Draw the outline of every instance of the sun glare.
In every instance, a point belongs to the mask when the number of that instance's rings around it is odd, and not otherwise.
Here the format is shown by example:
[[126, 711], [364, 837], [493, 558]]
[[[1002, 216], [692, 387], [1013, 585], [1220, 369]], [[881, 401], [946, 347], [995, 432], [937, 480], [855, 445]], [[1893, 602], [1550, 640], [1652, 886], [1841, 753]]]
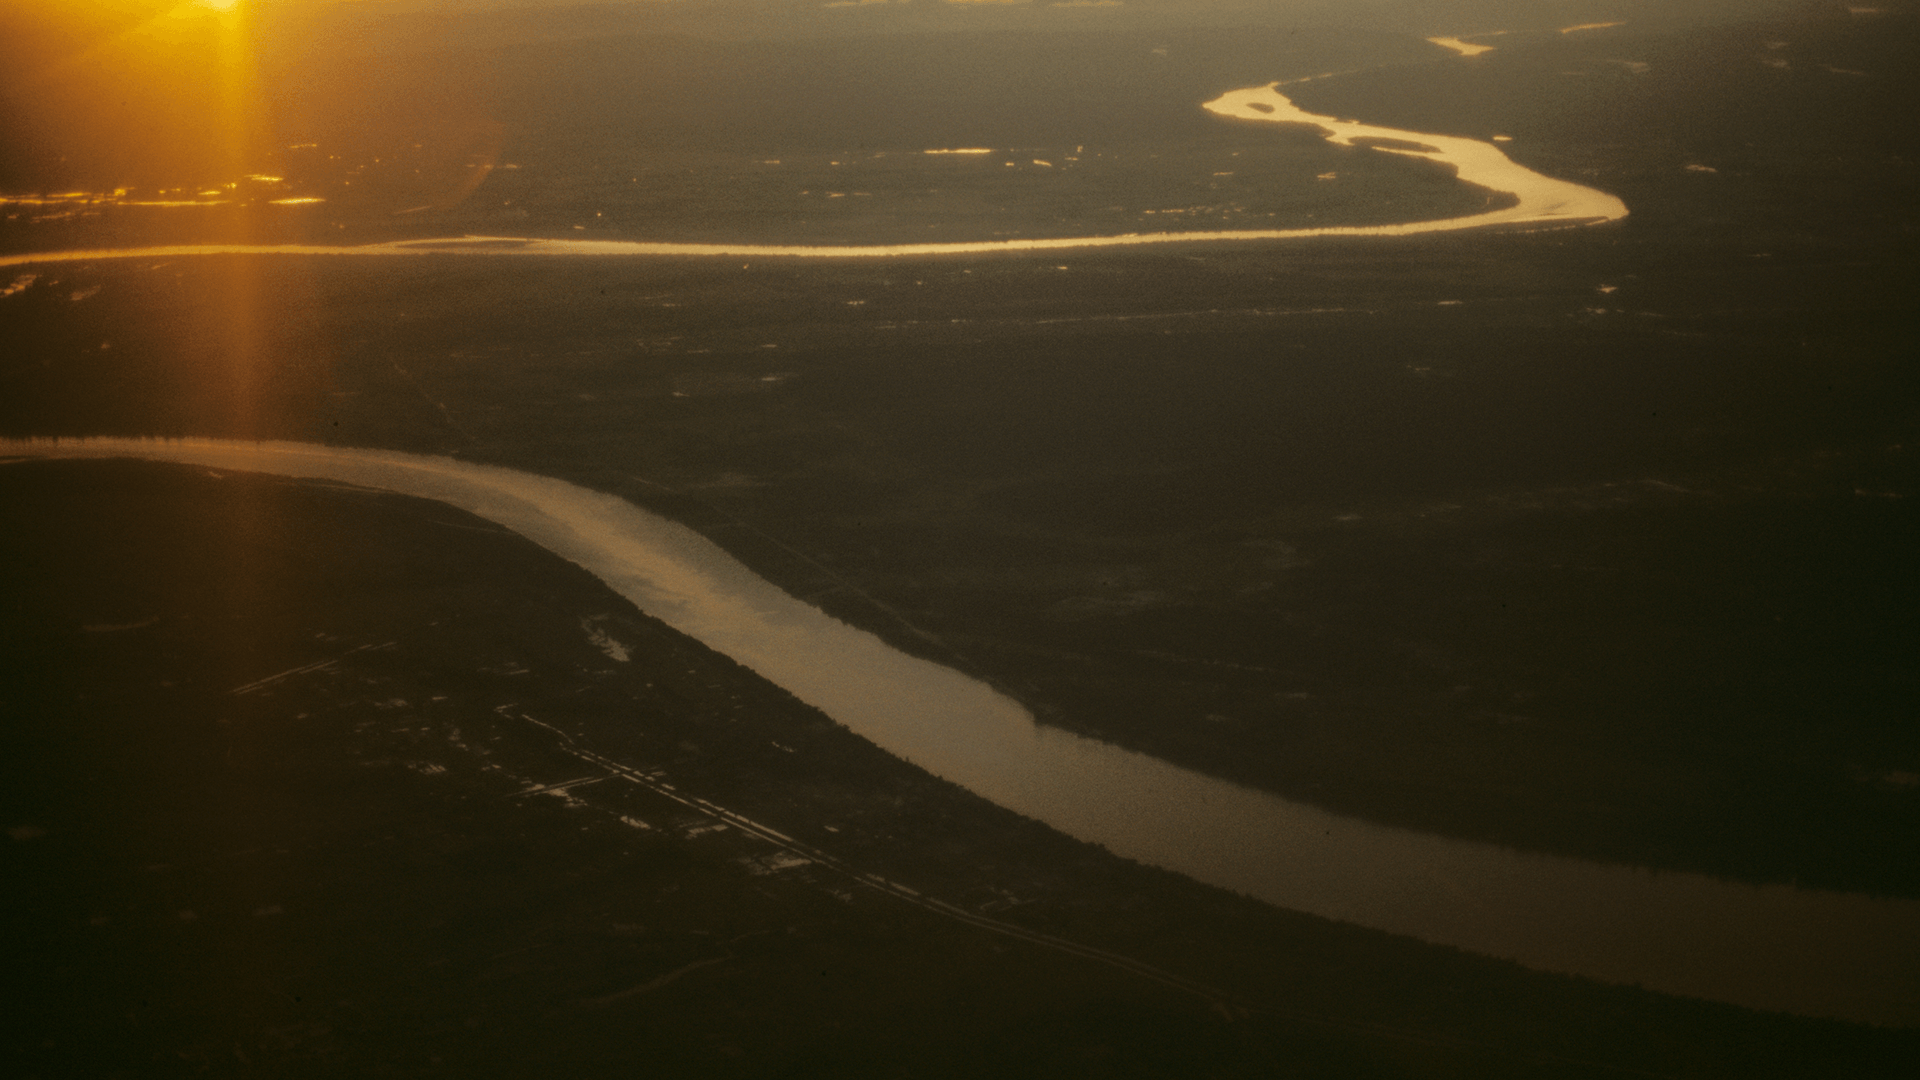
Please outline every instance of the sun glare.
[[208, 8], [218, 11], [229, 11], [237, 5], [238, 0], [194, 0], [196, 6]]

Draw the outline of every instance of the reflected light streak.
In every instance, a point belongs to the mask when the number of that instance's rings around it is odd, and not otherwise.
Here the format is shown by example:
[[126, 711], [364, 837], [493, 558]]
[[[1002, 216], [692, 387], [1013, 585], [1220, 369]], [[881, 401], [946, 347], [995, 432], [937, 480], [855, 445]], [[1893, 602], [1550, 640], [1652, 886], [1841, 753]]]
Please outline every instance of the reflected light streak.
[[[222, 170], [229, 175], [242, 172], [246, 163], [251, 157], [254, 121], [252, 103], [255, 99], [255, 67], [249, 26], [237, 15], [229, 13], [217, 19], [216, 34], [220, 81], [220, 115], [218, 119], [229, 169]], [[231, 10], [235, 5], [229, 0], [224, 10]]]
[[1428, 37], [1427, 41], [1453, 51], [1463, 57], [1473, 57], [1493, 50], [1494, 47], [1469, 43], [1457, 37]]
[[[222, 187], [198, 190], [192, 198], [169, 197], [170, 191], [162, 189], [155, 197], [138, 197], [131, 188], [118, 188], [110, 192], [73, 191], [42, 195], [0, 195], [0, 206], [47, 207], [179, 208], [248, 205], [297, 206], [324, 203], [326, 199], [318, 196], [292, 195], [263, 199], [258, 196], [233, 197], [233, 184]], [[248, 177], [252, 179], [280, 182], [276, 177]]]
[[[255, 112], [257, 74], [253, 51], [251, 19], [235, 0], [196, 0], [196, 7], [211, 14], [218, 85], [216, 124], [224, 175], [238, 175], [257, 183], [280, 182], [248, 167], [255, 159], [256, 147], [270, 145], [262, 138], [256, 138], [259, 118]], [[263, 372], [270, 364], [259, 319], [260, 267], [238, 263], [223, 269], [214, 283], [218, 299], [213, 306], [219, 320], [211, 330], [221, 341], [217, 355], [222, 356], [225, 369], [221, 374], [230, 393], [237, 430], [254, 431]], [[229, 197], [241, 187], [236, 180], [202, 196]], [[249, 232], [254, 226], [250, 219], [241, 224]]]
[[[268, 205], [304, 205], [326, 202], [323, 197], [285, 195], [274, 198], [263, 198], [264, 193], [249, 195], [240, 192], [240, 183], [230, 182], [222, 185], [195, 189], [193, 198], [168, 197], [179, 195], [184, 189], [159, 189], [154, 197], [137, 197], [135, 189], [121, 186], [110, 191], [74, 191], [29, 195], [0, 195], [0, 206], [52, 207], [57, 206], [108, 207], [201, 207], [257, 204], [263, 202]], [[251, 173], [243, 179], [256, 183], [284, 187], [286, 182], [280, 177]]]
[[842, 246], [580, 240], [472, 236], [391, 242], [358, 246], [216, 244], [109, 250], [79, 250], [0, 257], [0, 266], [94, 259], [222, 254], [402, 256], [453, 254], [500, 256], [720, 256], [823, 258], [865, 258], [1051, 251], [1197, 242], [1291, 241], [1317, 237], [1389, 237], [1494, 227], [1528, 229], [1577, 227], [1620, 220], [1629, 214], [1624, 202], [1611, 194], [1537, 173], [1511, 160], [1492, 142], [1386, 128], [1309, 113], [1278, 92], [1278, 83], [1229, 92], [1202, 105], [1213, 114], [1240, 120], [1317, 128], [1330, 143], [1430, 161], [1454, 171], [1458, 180], [1517, 197], [1513, 206], [1460, 217], [1379, 225], [1257, 230], [1202, 230], [1036, 239]]

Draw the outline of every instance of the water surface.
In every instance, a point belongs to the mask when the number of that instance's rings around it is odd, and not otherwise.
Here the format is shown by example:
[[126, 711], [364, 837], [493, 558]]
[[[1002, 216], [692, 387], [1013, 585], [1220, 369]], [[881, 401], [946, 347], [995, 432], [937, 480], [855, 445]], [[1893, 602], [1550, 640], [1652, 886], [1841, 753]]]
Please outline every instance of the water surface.
[[132, 257], [159, 258], [217, 254], [412, 256], [452, 252], [523, 256], [716, 256], [758, 258], [864, 258], [1077, 250], [1175, 243], [1281, 241], [1318, 237], [1403, 236], [1489, 227], [1536, 228], [1597, 224], [1622, 219], [1629, 213], [1621, 200], [1604, 192], [1539, 174], [1514, 163], [1492, 142], [1386, 128], [1309, 113], [1295, 106], [1274, 84], [1229, 92], [1202, 105], [1209, 112], [1234, 120], [1313, 126], [1337, 146], [1374, 145], [1375, 151], [1425, 159], [1455, 170], [1459, 180], [1518, 197], [1516, 205], [1475, 215], [1384, 225], [1255, 230], [1212, 230], [983, 241], [864, 245], [788, 245], [549, 239], [471, 236], [350, 246], [219, 244], [69, 251], [0, 257], [0, 267], [34, 263]]

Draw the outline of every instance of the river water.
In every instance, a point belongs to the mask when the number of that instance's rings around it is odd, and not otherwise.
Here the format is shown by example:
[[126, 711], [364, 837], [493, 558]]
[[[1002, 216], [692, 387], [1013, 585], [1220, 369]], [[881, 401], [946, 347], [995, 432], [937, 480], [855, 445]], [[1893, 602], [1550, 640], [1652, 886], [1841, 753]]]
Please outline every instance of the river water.
[[697, 534], [612, 496], [537, 475], [443, 458], [295, 443], [96, 438], [0, 441], [0, 456], [17, 459], [131, 458], [350, 483], [446, 502], [510, 529], [591, 572], [646, 613], [733, 658], [888, 751], [982, 796], [1110, 851], [1286, 908], [1517, 961], [1527, 966], [1771, 1010], [1903, 1026], [1920, 1026], [1920, 902], [1773, 886], [1755, 886], [1531, 853], [1372, 824], [1210, 777], [1131, 751], [1038, 725], [1021, 705], [976, 679], [909, 655], [788, 595]]
[[1207, 111], [1232, 120], [1314, 126], [1332, 143], [1349, 146], [1370, 145], [1367, 140], [1390, 140], [1399, 146], [1375, 145], [1376, 151], [1423, 159], [1454, 169], [1459, 180], [1518, 197], [1514, 206], [1469, 216], [1373, 226], [1334, 226], [1290, 229], [1189, 231], [991, 241], [873, 245], [785, 245], [466, 237], [405, 241], [353, 246], [297, 245], [180, 245], [127, 249], [94, 249], [0, 257], [0, 267], [50, 262], [133, 257], [165, 258], [217, 254], [404, 256], [451, 253], [528, 256], [822, 258], [869, 258], [1010, 252], [1041, 252], [1175, 243], [1281, 241], [1319, 237], [1402, 236], [1488, 227], [1542, 228], [1604, 223], [1628, 216], [1624, 202], [1607, 193], [1543, 175], [1516, 164], [1494, 143], [1368, 125], [1305, 112], [1278, 91], [1278, 83], [1230, 92], [1203, 104]]

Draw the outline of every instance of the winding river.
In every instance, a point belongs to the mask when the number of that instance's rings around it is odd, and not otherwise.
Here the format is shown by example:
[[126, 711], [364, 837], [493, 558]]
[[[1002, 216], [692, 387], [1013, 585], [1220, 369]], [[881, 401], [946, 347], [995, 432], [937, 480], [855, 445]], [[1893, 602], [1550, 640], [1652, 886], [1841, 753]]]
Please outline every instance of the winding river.
[[0, 440], [0, 457], [11, 459], [131, 458], [348, 483], [438, 500], [502, 525], [590, 571], [642, 610], [750, 668], [892, 753], [999, 804], [1114, 852], [1283, 907], [1520, 962], [1526, 966], [1758, 1008], [1900, 1026], [1920, 1026], [1920, 902], [1774, 886], [1754, 886], [1518, 851], [1373, 824], [1206, 776], [1148, 756], [1038, 725], [1022, 706], [975, 679], [899, 651], [779, 590], [698, 534], [618, 499], [551, 478], [445, 458], [297, 443], [92, 438]]
[[1610, 194], [1539, 174], [1512, 161], [1493, 143], [1458, 137], [1432, 135], [1335, 119], [1300, 110], [1272, 84], [1229, 92], [1202, 105], [1207, 111], [1232, 120], [1313, 126], [1336, 145], [1360, 146], [1379, 139], [1395, 145], [1373, 145], [1376, 151], [1429, 160], [1454, 169], [1459, 180], [1518, 197], [1512, 207], [1466, 216], [1377, 226], [1334, 226], [1292, 229], [1188, 231], [972, 242], [817, 246], [474, 237], [402, 241], [364, 245], [183, 245], [122, 249], [91, 249], [0, 257], [0, 266], [135, 257], [175, 257], [216, 254], [411, 256], [447, 253], [534, 256], [710, 256], [775, 258], [858, 258], [1057, 251], [1175, 243], [1279, 241], [1316, 237], [1401, 236], [1489, 227], [1546, 228], [1604, 223], [1628, 216], [1625, 203]]

